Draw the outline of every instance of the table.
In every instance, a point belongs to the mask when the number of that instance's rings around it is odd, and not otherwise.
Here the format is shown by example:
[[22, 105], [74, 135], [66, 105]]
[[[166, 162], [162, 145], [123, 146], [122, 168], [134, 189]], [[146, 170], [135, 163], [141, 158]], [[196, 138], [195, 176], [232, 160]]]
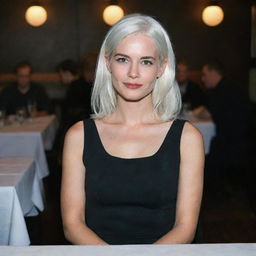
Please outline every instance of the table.
[[205, 154], [208, 154], [210, 150], [210, 146], [212, 138], [216, 135], [215, 124], [211, 121], [210, 120], [208, 121], [200, 120], [202, 121], [196, 120], [192, 122], [196, 128], [197, 127], [201, 133], [203, 137], [204, 142]]
[[10, 255], [14, 256], [19, 255], [33, 256], [35, 255], [60, 256], [58, 255], [64, 256], [68, 255], [77, 256], [256, 256], [256, 243], [246, 244], [210, 244], [182, 245], [184, 244], [176, 245], [134, 245], [112, 246], [41, 246], [19, 247], [0, 247], [0, 256], [5, 255]]
[[20, 125], [16, 123], [9, 125], [0, 128], [0, 157], [33, 157], [37, 165], [38, 165], [39, 177], [42, 178], [46, 177], [49, 173], [49, 171], [44, 150], [51, 150], [52, 148], [56, 132], [58, 127], [58, 123], [55, 115], [51, 115], [47, 116], [34, 118], [32, 122], [27, 121]]
[[212, 138], [216, 135], [216, 130], [214, 122], [210, 119], [201, 119], [194, 115], [192, 111], [188, 111], [188, 112], [183, 113], [178, 117], [185, 120], [189, 120], [201, 133], [203, 138], [204, 144], [205, 154], [208, 154], [210, 150], [210, 146]]
[[42, 181], [38, 176], [37, 166], [35, 163], [33, 158], [0, 158], [0, 231], [0, 245], [29, 245], [30, 241], [25, 223], [24, 216], [33, 216], [38, 214], [38, 211], [43, 211], [44, 207], [43, 196], [43, 189]]

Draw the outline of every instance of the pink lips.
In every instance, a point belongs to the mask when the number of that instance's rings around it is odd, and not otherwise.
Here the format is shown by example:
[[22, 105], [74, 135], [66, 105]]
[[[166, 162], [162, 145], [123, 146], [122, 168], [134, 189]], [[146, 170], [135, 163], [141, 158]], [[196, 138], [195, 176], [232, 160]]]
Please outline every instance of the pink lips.
[[125, 86], [130, 89], [136, 89], [141, 87], [142, 85], [143, 84], [129, 83], [124, 83]]

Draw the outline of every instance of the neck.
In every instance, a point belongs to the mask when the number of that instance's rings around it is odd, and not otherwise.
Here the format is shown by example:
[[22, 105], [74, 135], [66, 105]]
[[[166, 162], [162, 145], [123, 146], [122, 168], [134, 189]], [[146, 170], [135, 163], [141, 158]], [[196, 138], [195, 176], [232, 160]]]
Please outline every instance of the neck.
[[158, 118], [156, 114], [153, 107], [152, 98], [151, 94], [145, 98], [139, 101], [135, 102], [127, 101], [120, 97], [117, 97], [117, 105], [116, 109], [113, 113], [110, 118], [115, 121], [123, 123], [127, 125], [131, 125], [132, 126], [145, 123], [151, 123], [159, 121], [159, 116]]

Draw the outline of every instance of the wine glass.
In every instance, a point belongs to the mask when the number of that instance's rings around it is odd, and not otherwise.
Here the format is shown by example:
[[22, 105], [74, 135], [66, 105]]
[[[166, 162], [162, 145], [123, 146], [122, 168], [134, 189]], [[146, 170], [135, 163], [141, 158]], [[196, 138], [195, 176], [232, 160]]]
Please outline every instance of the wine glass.
[[36, 105], [36, 101], [30, 100], [29, 99], [27, 106], [29, 117], [30, 117], [30, 121], [34, 121], [33, 120], [36, 116], [37, 109]]
[[24, 107], [19, 107], [21, 108], [17, 108], [16, 111], [16, 119], [20, 125], [23, 123], [26, 117], [26, 111]]
[[5, 122], [5, 110], [1, 109], [0, 110], [0, 128], [4, 126]]

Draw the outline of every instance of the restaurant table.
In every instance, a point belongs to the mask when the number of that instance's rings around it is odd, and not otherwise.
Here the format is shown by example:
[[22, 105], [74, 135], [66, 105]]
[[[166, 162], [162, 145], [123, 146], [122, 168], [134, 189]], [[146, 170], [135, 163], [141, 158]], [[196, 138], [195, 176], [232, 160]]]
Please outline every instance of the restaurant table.
[[25, 158], [21, 157], [19, 158], [0, 158], [0, 245], [29, 245], [30, 241], [25, 223], [24, 216], [33, 216], [38, 214], [38, 211], [43, 211], [44, 207], [42, 185], [42, 181], [38, 176], [37, 166], [36, 165], [33, 158]]
[[50, 116], [38, 117], [33, 119], [33, 121], [26, 120], [23, 124], [13, 123], [0, 128], [0, 157], [33, 157], [37, 165], [38, 165], [39, 177], [42, 178], [46, 177], [49, 173], [48, 167], [45, 154], [45, 150], [51, 150], [52, 148], [56, 132], [58, 127], [58, 123], [55, 115], [48, 115]]
[[203, 120], [195, 120], [191, 122], [195, 125], [194, 126], [198, 128], [198, 129], [201, 133], [203, 138], [204, 144], [205, 154], [208, 154], [210, 150], [211, 141], [212, 139], [216, 134], [215, 125], [212, 121], [208, 120], [209, 121]]
[[187, 120], [191, 122], [201, 133], [203, 138], [204, 144], [205, 154], [208, 154], [210, 150], [211, 141], [216, 134], [216, 128], [214, 122], [213, 123], [212, 119], [205, 119], [199, 118], [193, 115], [193, 112], [189, 111], [188, 112], [181, 114], [179, 118]]
[[77, 256], [256, 256], [256, 243], [239, 243], [237, 244], [194, 244], [162, 245], [133, 245], [111, 246], [38, 246], [20, 247], [4, 246], [0, 247], [0, 256], [7, 255], [18, 256], [22, 255], [31, 256], [37, 255], [38, 256]]

